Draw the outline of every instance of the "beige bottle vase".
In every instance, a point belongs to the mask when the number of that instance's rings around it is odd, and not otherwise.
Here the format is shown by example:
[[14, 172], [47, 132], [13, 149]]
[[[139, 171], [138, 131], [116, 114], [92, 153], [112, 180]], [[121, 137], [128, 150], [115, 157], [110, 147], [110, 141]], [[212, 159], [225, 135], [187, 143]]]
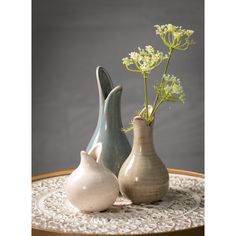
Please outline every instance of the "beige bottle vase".
[[135, 204], [146, 203], [150, 203], [155, 202], [159, 200], [165, 195], [168, 190], [169, 184], [169, 175], [167, 169], [161, 160], [156, 153], [153, 143], [153, 122], [150, 126], [141, 116], [135, 116], [133, 122], [134, 132], [133, 145], [132, 150], [129, 156], [122, 166], [120, 170], [118, 178], [119, 182], [120, 188], [121, 193]]

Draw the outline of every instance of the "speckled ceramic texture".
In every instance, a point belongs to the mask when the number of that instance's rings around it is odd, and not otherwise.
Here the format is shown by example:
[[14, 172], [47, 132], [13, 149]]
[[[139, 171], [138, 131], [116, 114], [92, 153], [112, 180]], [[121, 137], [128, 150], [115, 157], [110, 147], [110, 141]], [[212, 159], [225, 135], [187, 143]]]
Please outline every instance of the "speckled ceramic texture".
[[123, 163], [131, 152], [131, 147], [126, 136], [122, 130], [122, 125], [120, 105], [122, 91], [122, 87], [118, 86], [114, 87], [112, 83], [111, 79], [109, 75], [105, 69], [101, 67], [97, 67], [96, 74], [98, 88], [99, 94], [99, 113], [97, 125], [93, 135], [86, 149], [87, 152], [89, 153], [94, 146], [100, 141], [103, 145], [103, 161], [104, 165], [112, 171], [117, 176], [119, 171]]
[[120, 170], [118, 178], [120, 186], [120, 190], [125, 197], [129, 198], [132, 202], [136, 204], [145, 203], [150, 203], [158, 201], [165, 195], [168, 190], [169, 184], [169, 175], [167, 169], [161, 160], [156, 153], [154, 148], [153, 141], [153, 123], [149, 126], [146, 121], [139, 116], [136, 116], [133, 121], [134, 129], [133, 147], [131, 153], [127, 159], [122, 166]]
[[67, 195], [68, 200], [76, 207], [82, 211], [87, 212], [93, 212], [102, 211], [108, 209], [115, 201], [119, 193], [119, 186], [117, 178], [112, 172], [103, 165], [102, 158], [102, 143], [97, 143], [89, 156], [85, 151], [81, 151], [81, 160], [80, 164], [78, 168], [74, 170], [68, 178], [65, 187], [65, 191]]

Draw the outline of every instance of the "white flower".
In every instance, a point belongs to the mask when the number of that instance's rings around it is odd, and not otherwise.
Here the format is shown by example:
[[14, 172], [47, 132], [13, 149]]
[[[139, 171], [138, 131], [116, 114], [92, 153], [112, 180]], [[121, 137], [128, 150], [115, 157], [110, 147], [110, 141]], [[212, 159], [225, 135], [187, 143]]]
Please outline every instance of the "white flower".
[[[156, 34], [159, 35], [162, 40], [166, 46], [172, 49], [182, 50], [186, 50], [188, 49], [190, 45], [194, 44], [195, 43], [191, 40], [189, 38], [193, 35], [194, 31], [192, 30], [190, 30], [182, 29], [182, 26], [176, 26], [171, 24], [167, 24], [165, 25], [157, 25], [153, 26], [156, 28]], [[173, 37], [176, 40], [172, 40]]]
[[140, 68], [142, 69], [142, 71], [148, 72], [149, 68], [147, 65], [148, 64], [144, 62], [141, 66], [140, 64]]
[[194, 31], [192, 30], [186, 30], [186, 35], [189, 37], [193, 35]]
[[149, 53], [151, 54], [154, 53], [154, 48], [150, 45], [146, 46], [145, 45], [145, 50]]
[[132, 63], [128, 57], [124, 58], [123, 57], [122, 61], [124, 65], [129, 66], [131, 63], [132, 65]]
[[136, 52], [133, 52], [129, 53], [131, 59], [135, 60], [134, 61], [138, 60], [139, 54]]
[[180, 37], [183, 37], [184, 33], [180, 31], [176, 31], [178, 32], [173, 32], [173, 37], [178, 40], [182, 38]]
[[153, 26], [156, 28], [156, 34], [159, 35], [163, 34], [164, 33], [165, 25], [160, 25], [162, 26], [158, 25]]
[[155, 91], [163, 96], [163, 100], [165, 101], [174, 102], [180, 101], [180, 102], [184, 103], [185, 99], [185, 94], [183, 88], [180, 83], [180, 80], [175, 77], [176, 76], [172, 75], [167, 74], [169, 75], [164, 75], [163, 80], [164, 81], [162, 86], [159, 86], [161, 85], [157, 83], [154, 87]]
[[[130, 58], [123, 58], [123, 63], [129, 71], [138, 72], [139, 72], [146, 76], [148, 74], [160, 64], [163, 60], [167, 59], [168, 56], [163, 54], [162, 52], [156, 51], [156, 54], [154, 48], [150, 45], [146, 46], [145, 45], [145, 49], [138, 47], [138, 52], [133, 52], [129, 53]], [[133, 69], [128, 66], [132, 65], [135, 67], [137, 67]]]
[[176, 26], [172, 25], [173, 24], [168, 24], [167, 26], [167, 30], [171, 32], [171, 31], [175, 31], [176, 30]]

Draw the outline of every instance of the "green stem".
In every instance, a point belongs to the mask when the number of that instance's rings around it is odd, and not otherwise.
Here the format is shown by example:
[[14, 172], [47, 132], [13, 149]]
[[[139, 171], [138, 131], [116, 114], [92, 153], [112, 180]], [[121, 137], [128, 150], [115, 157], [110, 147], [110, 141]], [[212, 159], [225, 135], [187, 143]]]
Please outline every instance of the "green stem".
[[156, 106], [153, 110], [154, 115], [160, 105], [162, 104], [163, 100], [163, 98]]
[[[169, 51], [169, 55], [166, 65], [164, 72], [162, 76], [162, 77], [160, 85], [160, 87], [163, 82], [164, 75], [165, 75], [168, 69], [171, 57], [174, 49], [172, 48], [170, 48]], [[157, 94], [155, 98], [154, 105], [153, 103], [153, 108], [152, 112], [150, 116], [154, 116], [155, 113], [157, 109], [160, 105], [160, 102], [157, 106], [157, 103], [159, 98], [159, 94]]]
[[142, 71], [137, 62], [135, 61], [133, 61], [135, 65], [138, 69], [140, 71]]
[[159, 94], [157, 94], [154, 101], [153, 108], [153, 109], [150, 116], [152, 117], [154, 114], [154, 110], [157, 104], [159, 98]]
[[146, 74], [144, 74], [144, 94], [145, 100], [146, 114], [146, 118], [148, 122], [148, 103], [147, 88], [147, 80], [146, 82], [147, 78]]
[[166, 73], [168, 69], [171, 57], [174, 49], [172, 48], [168, 49], [170, 50], [169, 53], [169, 55], [167, 63], [162, 77], [161, 84], [163, 82], [163, 78]]
[[131, 69], [127, 66], [125, 65], [127, 70], [133, 72], [141, 73], [139, 72], [141, 71], [137, 70]]

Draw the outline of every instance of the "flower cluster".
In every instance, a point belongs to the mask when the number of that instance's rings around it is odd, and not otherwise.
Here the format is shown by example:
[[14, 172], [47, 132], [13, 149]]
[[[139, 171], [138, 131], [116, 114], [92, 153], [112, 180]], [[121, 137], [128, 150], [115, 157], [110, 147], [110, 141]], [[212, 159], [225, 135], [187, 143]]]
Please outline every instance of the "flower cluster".
[[180, 80], [178, 79], [173, 75], [166, 75], [166, 73], [163, 77], [163, 82], [158, 84], [157, 82], [154, 87], [156, 93], [159, 97], [162, 102], [166, 101], [173, 102], [179, 101], [183, 103], [184, 103], [185, 99], [185, 94], [183, 88], [180, 83]]
[[[129, 53], [129, 57], [123, 58], [122, 61], [123, 63], [129, 71], [142, 73], [144, 75], [150, 74], [152, 70], [156, 68], [163, 60], [168, 58], [168, 56], [159, 51], [155, 51], [153, 47], [149, 45], [150, 46], [146, 46], [145, 49], [138, 47], [138, 52], [133, 52]], [[134, 66], [134, 68], [130, 68], [130, 64]]]
[[194, 44], [194, 41], [190, 39], [194, 32], [195, 31], [191, 30], [182, 29], [182, 26], [175, 26], [171, 24], [168, 24], [164, 25], [157, 25], [153, 26], [156, 28], [156, 34], [160, 36], [165, 45], [171, 49], [183, 50], [187, 50], [188, 49], [190, 45]]
[[[165, 102], [176, 102], [178, 101], [184, 103], [185, 99], [185, 94], [183, 88], [180, 83], [180, 80], [173, 75], [167, 74], [173, 52], [176, 50], [187, 50], [194, 42], [190, 39], [194, 32], [193, 30], [184, 29], [180, 26], [176, 26], [171, 24], [167, 24], [163, 25], [155, 25], [156, 30], [156, 34], [159, 35], [165, 45], [167, 46], [169, 50], [168, 54], [165, 54], [159, 51], [155, 51], [153, 47], [149, 45], [145, 47], [145, 49], [138, 48], [138, 52], [133, 52], [129, 53], [129, 57], [123, 58], [122, 61], [128, 71], [142, 73], [144, 81], [144, 100], [145, 98], [144, 109], [138, 115], [144, 118], [149, 125], [153, 122], [156, 113], [161, 104]], [[150, 106], [148, 92], [147, 80], [150, 76], [151, 71], [158, 67], [162, 61], [166, 60], [165, 67], [159, 82], [156, 83], [154, 87], [155, 91], [155, 99], [152, 106], [152, 112], [149, 114], [148, 110], [149, 104]], [[131, 122], [131, 126], [125, 131], [128, 131], [132, 129], [133, 125]]]

